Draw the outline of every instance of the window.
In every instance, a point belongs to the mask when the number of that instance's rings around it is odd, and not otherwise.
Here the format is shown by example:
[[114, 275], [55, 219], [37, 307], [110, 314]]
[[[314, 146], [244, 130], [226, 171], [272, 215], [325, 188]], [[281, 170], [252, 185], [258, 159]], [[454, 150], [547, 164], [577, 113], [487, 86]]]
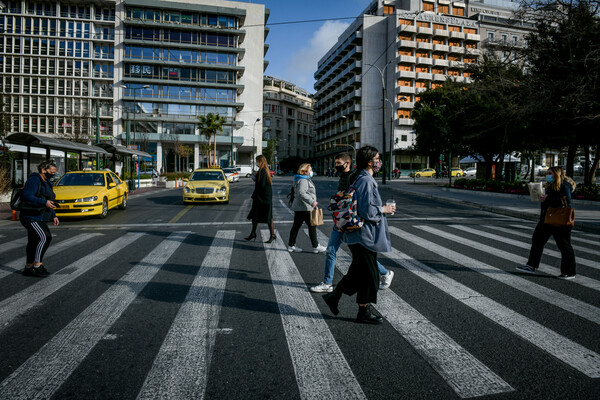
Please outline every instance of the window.
[[488, 32], [487, 34], [487, 38], [489, 41], [493, 41], [495, 37], [495, 36], [494, 32]]
[[408, 25], [412, 26], [413, 25], [413, 21], [412, 20], [404, 19], [400, 18], [402, 19], [399, 19], [399, 24], [402, 25]]
[[433, 29], [440, 30], [445, 30], [445, 25], [436, 23], [433, 24]]
[[430, 23], [429, 22], [421, 21], [417, 21], [417, 27], [421, 27], [428, 28], [430, 27]]
[[472, 28], [464, 28], [464, 32], [467, 34], [475, 34], [477, 33], [476, 29]]
[[458, 16], [464, 16], [465, 14], [465, 10], [464, 8], [460, 8], [453, 6], [452, 14]]
[[448, 28], [449, 31], [454, 32], [460, 32], [460, 28], [459, 26], [455, 26], [449, 25]]
[[432, 3], [423, 2], [423, 3], [422, 7], [423, 11], [428, 11], [433, 12], [434, 10], [434, 4]]
[[394, 14], [394, 6], [390, 6], [384, 5], [384, 15], [389, 15]]
[[412, 56], [412, 51], [408, 50], [399, 50], [398, 53], [399, 56], [403, 56], [401, 55], [408, 56]]

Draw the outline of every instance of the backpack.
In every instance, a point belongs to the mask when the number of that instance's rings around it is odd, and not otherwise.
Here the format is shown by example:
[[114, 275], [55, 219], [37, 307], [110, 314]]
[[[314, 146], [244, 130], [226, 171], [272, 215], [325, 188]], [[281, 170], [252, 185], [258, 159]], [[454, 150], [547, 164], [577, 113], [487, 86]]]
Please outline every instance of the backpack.
[[295, 194], [294, 185], [293, 183], [290, 191], [287, 196], [289, 200], [288, 201], [289, 206], [291, 207], [294, 200]]
[[[28, 205], [21, 200], [21, 195], [24, 188], [14, 188], [11, 195], [10, 206], [12, 210], [17, 211], [43, 211], [46, 207], [33, 207]], [[39, 197], [41, 189], [41, 184], [36, 193], [36, 197]]]
[[339, 232], [351, 232], [359, 229], [363, 226], [364, 222], [357, 213], [357, 195], [354, 187], [350, 186], [348, 189], [339, 191], [330, 198], [328, 208], [332, 213], [334, 225], [334, 229]]

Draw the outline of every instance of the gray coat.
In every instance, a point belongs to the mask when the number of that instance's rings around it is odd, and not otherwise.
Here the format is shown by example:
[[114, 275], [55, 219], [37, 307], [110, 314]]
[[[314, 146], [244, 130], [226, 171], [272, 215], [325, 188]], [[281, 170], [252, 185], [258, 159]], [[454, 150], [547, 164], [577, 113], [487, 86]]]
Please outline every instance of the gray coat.
[[382, 212], [382, 208], [383, 204], [378, 191], [378, 186], [375, 180], [366, 170], [362, 170], [353, 185], [356, 191], [358, 215], [364, 220], [364, 224], [361, 229], [351, 232], [343, 233], [342, 240], [348, 244], [361, 244], [368, 249], [375, 252], [391, 252], [391, 247], [390, 236], [386, 217]]
[[313, 209], [313, 205], [317, 200], [316, 189], [313, 183], [310, 179], [306, 179], [302, 178], [294, 182], [294, 200], [291, 207], [291, 211], [310, 211]]

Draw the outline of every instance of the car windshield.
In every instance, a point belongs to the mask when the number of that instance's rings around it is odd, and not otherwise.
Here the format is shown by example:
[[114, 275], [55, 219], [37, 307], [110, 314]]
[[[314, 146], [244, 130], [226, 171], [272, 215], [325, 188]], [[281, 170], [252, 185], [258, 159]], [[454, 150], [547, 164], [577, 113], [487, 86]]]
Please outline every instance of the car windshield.
[[63, 176], [56, 184], [55, 186], [105, 186], [105, 179], [103, 173], [68, 173]]
[[236, 173], [237, 171], [236, 169], [232, 168], [225, 168], [227, 169], [223, 169], [224, 173]]
[[194, 172], [190, 180], [193, 181], [209, 181], [213, 180], [215, 181], [224, 180], [224, 178], [223, 174], [219, 171], [196, 171], [198, 172]]

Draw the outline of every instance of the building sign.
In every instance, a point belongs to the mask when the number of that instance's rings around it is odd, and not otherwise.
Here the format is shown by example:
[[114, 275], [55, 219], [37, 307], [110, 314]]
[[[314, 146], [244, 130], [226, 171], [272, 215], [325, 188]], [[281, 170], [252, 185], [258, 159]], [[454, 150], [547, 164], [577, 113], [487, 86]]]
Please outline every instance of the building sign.
[[418, 20], [423, 21], [427, 21], [448, 24], [459, 26], [473, 27], [477, 28], [477, 21], [470, 20], [466, 19], [447, 16], [443, 16], [432, 14], [427, 13], [421, 14], [418, 18]]

